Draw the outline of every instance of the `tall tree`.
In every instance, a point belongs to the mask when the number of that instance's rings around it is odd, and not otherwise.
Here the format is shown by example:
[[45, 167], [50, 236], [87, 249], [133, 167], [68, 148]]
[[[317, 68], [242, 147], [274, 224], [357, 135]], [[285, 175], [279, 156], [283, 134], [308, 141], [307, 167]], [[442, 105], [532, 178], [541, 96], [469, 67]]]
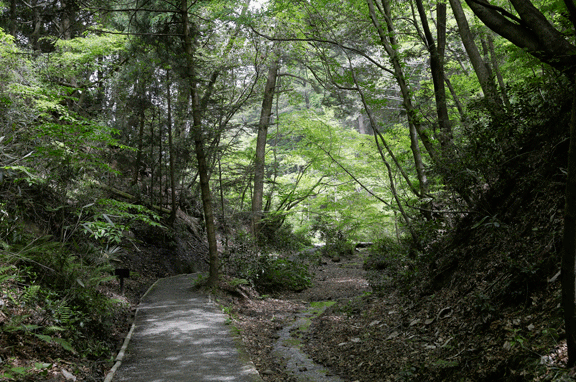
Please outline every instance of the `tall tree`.
[[[209, 179], [209, 170], [206, 158], [203, 125], [203, 106], [199, 92], [199, 84], [200, 80], [198, 72], [195, 51], [198, 45], [198, 31], [195, 27], [194, 23], [190, 20], [188, 12], [188, 0], [181, 0], [180, 5], [180, 14], [182, 26], [182, 38], [184, 46], [186, 58], [189, 80], [189, 88], [192, 104], [192, 109], [193, 125], [192, 125], [196, 157], [198, 165], [198, 172], [200, 179], [200, 184], [209, 252], [209, 285], [214, 286], [218, 283], [218, 275], [219, 263], [216, 236], [216, 232]], [[213, 84], [216, 80], [213, 75], [206, 94], [203, 96], [208, 100]]]
[[446, 40], [446, 6], [442, 1], [437, 2], [437, 40], [435, 40], [432, 34], [422, 0], [416, 0], [417, 7], [424, 32], [425, 42], [430, 55], [430, 66], [434, 89], [435, 99], [438, 118], [438, 122], [440, 129], [439, 139], [443, 148], [445, 154], [447, 154], [449, 146], [452, 146], [452, 127], [449, 119], [444, 82], [445, 75], [444, 72], [444, 56]]
[[266, 145], [269, 124], [271, 119], [273, 103], [280, 60], [280, 56], [275, 52], [276, 57], [273, 57], [268, 70], [267, 80], [265, 85], [260, 117], [258, 125], [254, 170], [254, 181], [252, 203], [252, 233], [256, 239], [260, 230], [261, 219], [263, 218], [263, 210], [262, 212], [265, 167]]
[[167, 112], [168, 142], [169, 166], [171, 198], [171, 211], [169, 219], [170, 224], [173, 224], [176, 218], [177, 209], [176, 196], [176, 183], [175, 160], [176, 154], [173, 139], [172, 96], [170, 88], [171, 84], [170, 79], [170, 69], [166, 69], [166, 82], [167, 104]]

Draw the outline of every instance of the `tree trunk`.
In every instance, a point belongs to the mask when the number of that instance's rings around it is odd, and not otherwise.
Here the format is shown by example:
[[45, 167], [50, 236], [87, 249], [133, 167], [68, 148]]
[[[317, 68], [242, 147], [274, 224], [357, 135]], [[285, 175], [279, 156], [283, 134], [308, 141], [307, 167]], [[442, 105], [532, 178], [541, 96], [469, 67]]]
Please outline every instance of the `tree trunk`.
[[400, 88], [403, 100], [403, 106], [407, 113], [409, 121], [413, 124], [422, 142], [432, 161], [438, 162], [438, 156], [436, 150], [424, 129], [418, 117], [418, 113], [412, 103], [412, 95], [404, 74], [397, 49], [399, 45], [396, 38], [396, 32], [392, 20], [390, 5], [389, 0], [381, 0], [383, 16], [387, 27], [387, 31], [383, 29], [377, 16], [373, 0], [366, 0], [368, 5], [371, 20], [377, 31], [381, 42], [388, 55], [393, 68], [395, 78]]
[[460, 0], [449, 0], [457, 23], [460, 36], [466, 51], [474, 70], [485, 97], [492, 106], [490, 112], [494, 111], [496, 115], [503, 112], [502, 104], [498, 95], [497, 89], [488, 67], [484, 61], [475, 43], [462, 7]]
[[505, 106], [506, 106], [507, 111], [511, 111], [511, 106], [510, 102], [503, 77], [499, 67], [498, 61], [496, 56], [495, 51], [493, 39], [492, 32], [488, 32], [486, 39], [491, 62], [492, 66], [494, 72], [500, 88], [500, 93]]
[[167, 88], [167, 107], [168, 119], [167, 123], [168, 127], [168, 142], [169, 162], [169, 166], [171, 194], [171, 212], [170, 216], [168, 220], [169, 224], [173, 225], [176, 217], [177, 208], [176, 199], [176, 191], [175, 168], [175, 151], [173, 145], [172, 113], [171, 106], [170, 76], [170, 72], [168, 69], [166, 74]]
[[254, 187], [252, 201], [252, 234], [257, 240], [260, 227], [260, 223], [263, 216], [262, 208], [265, 165], [266, 144], [268, 128], [270, 121], [272, 110], [279, 64], [279, 58], [276, 57], [269, 68], [267, 80], [264, 91], [264, 95], [262, 103], [261, 114], [258, 126], [258, 131], [256, 147], [255, 167], [254, 176]]
[[445, 82], [452, 96], [452, 98], [459, 113], [461, 121], [463, 121], [467, 118], [461, 103], [455, 90], [451, 83], [451, 82], [446, 74], [445, 77]]
[[367, 133], [364, 122], [364, 116], [360, 113], [357, 119], [359, 133], [363, 135]]
[[31, 44], [33, 51], [39, 52], [41, 47], [40, 44], [41, 33], [43, 22], [42, 12], [40, 10], [40, 5], [37, 5], [37, 0], [31, 3], [33, 15], [33, 31], [30, 37]]
[[61, 15], [60, 32], [60, 37], [65, 40], [69, 40], [72, 38], [71, 29], [71, 6], [68, 2], [64, 0], [60, 0], [60, 11]]
[[162, 143], [163, 137], [163, 130], [162, 123], [158, 123], [158, 128], [159, 132], [158, 141], [159, 148], [158, 159], [158, 169], [159, 173], [158, 176], [159, 196], [158, 194], [159, 199], [159, 203], [162, 207], [164, 205], [163, 196], [164, 196], [163, 191], [163, 153], [164, 151]]
[[16, 37], [17, 25], [16, 4], [16, 0], [11, 0], [10, 5], [10, 19], [9, 32], [12, 36]]
[[155, 178], [154, 152], [154, 125], [152, 122], [150, 125], [150, 146], [149, 144], [150, 150], [150, 167], [151, 165], [150, 172], [151, 176], [150, 177], [150, 189], [149, 191], [151, 204], [154, 204], [155, 200], [154, 194]]
[[438, 122], [440, 130], [439, 139], [445, 154], [452, 144], [452, 133], [446, 101], [446, 93], [444, 83], [444, 56], [446, 36], [446, 5], [440, 2], [437, 3], [437, 17], [438, 21], [437, 34], [437, 43], [434, 39], [431, 32], [422, 0], [416, 0], [416, 4], [424, 32], [426, 45], [430, 55], [430, 65], [432, 78], [433, 82]]
[[183, 28], [183, 33], [182, 38], [184, 43], [188, 69], [188, 74], [190, 82], [190, 92], [192, 100], [193, 133], [195, 144], [195, 148], [198, 165], [198, 171], [200, 178], [200, 184], [209, 252], [209, 276], [208, 283], [211, 287], [217, 285], [219, 264], [216, 239], [216, 235], [209, 182], [208, 169], [204, 147], [204, 141], [202, 125], [202, 114], [200, 98], [198, 92], [198, 81], [194, 59], [194, 45], [192, 33], [192, 26], [189, 20], [188, 13], [188, 0], [181, 0], [180, 6]]
[[564, 313], [568, 355], [568, 367], [571, 368], [576, 364], [576, 309], [575, 305], [576, 301], [576, 224], [576, 77], [575, 79], [572, 107], [570, 129], [570, 138], [567, 181], [565, 197], [565, 208], [563, 240], [562, 271], [562, 298]]
[[143, 150], [143, 139], [145, 120], [144, 110], [144, 106], [140, 105], [141, 109], [139, 114], [139, 124], [138, 143], [136, 159], [133, 170], [133, 177], [131, 183], [132, 186], [135, 186], [138, 182], [140, 167], [141, 169]]
[[418, 141], [418, 135], [414, 126], [410, 122], [409, 127], [410, 133], [411, 149], [413, 156], [415, 164], [417, 175], [419, 182], [420, 195], [425, 196], [428, 192], [428, 183], [427, 178], [425, 172], [424, 165]]

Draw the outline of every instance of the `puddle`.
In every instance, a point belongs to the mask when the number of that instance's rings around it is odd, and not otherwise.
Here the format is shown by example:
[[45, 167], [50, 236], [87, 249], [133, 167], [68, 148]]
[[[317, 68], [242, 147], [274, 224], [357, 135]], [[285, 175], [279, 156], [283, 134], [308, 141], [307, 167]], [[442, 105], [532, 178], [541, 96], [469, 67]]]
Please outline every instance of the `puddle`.
[[319, 382], [323, 381], [336, 382], [342, 382], [342, 379], [335, 375], [331, 375], [327, 368], [321, 365], [314, 363], [312, 359], [302, 351], [302, 342], [301, 338], [303, 333], [307, 331], [311, 324], [312, 319], [320, 315], [325, 309], [334, 304], [333, 300], [325, 302], [314, 302], [310, 303], [305, 311], [296, 315], [294, 320], [291, 324], [286, 326], [277, 333], [279, 337], [274, 347], [273, 352], [278, 358], [282, 359], [288, 373], [293, 375], [296, 380], [300, 382]]

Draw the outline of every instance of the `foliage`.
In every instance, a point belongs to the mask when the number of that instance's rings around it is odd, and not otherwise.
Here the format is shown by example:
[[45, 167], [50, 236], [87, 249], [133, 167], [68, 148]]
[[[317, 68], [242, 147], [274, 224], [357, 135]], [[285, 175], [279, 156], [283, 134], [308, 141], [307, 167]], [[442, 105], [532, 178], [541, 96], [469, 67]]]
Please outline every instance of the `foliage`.
[[311, 286], [312, 278], [307, 265], [301, 262], [273, 256], [274, 255], [262, 255], [257, 258], [252, 270], [249, 270], [246, 278], [251, 279], [257, 289], [264, 292], [277, 291], [284, 289], [295, 291], [301, 291]]
[[156, 213], [143, 206], [115, 200], [111, 199], [101, 199], [94, 203], [83, 207], [91, 210], [93, 220], [81, 222], [82, 230], [93, 238], [101, 242], [108, 247], [111, 245], [120, 243], [124, 236], [124, 232], [129, 230], [131, 226], [137, 222], [140, 222], [153, 227], [163, 227], [159, 222], [160, 218]]
[[271, 252], [290, 253], [296, 252], [311, 244], [310, 239], [308, 234], [304, 232], [294, 232], [292, 225], [289, 223], [284, 223], [285, 217], [281, 214], [274, 214], [270, 213], [264, 218], [261, 230], [259, 234], [259, 245], [267, 250]]
[[68, 254], [55, 243], [48, 241], [39, 241], [22, 248], [15, 247], [2, 252], [0, 263], [13, 265], [2, 268], [4, 275], [0, 278], [7, 294], [9, 303], [4, 308], [11, 312], [10, 319], [4, 326], [5, 335], [21, 337], [20, 341], [31, 342], [35, 338], [57, 348], [89, 358], [98, 357], [109, 351], [102, 341], [109, 329], [112, 317], [119, 308], [118, 304], [97, 291], [97, 286], [110, 280], [107, 267], [95, 267], [91, 265], [85, 265]]
[[368, 279], [373, 289], [380, 293], [385, 293], [391, 287], [407, 290], [414, 279], [416, 263], [410, 255], [410, 241], [406, 239], [399, 241], [390, 237], [384, 237], [379, 240], [370, 247], [369, 254], [365, 261], [364, 267], [368, 272]]
[[287, 290], [301, 291], [311, 286], [312, 275], [309, 269], [308, 259], [297, 257], [286, 258], [273, 254], [262, 253], [258, 251], [251, 236], [241, 234], [235, 241], [236, 245], [229, 253], [225, 253], [221, 258], [221, 262], [226, 272], [234, 277], [238, 280], [249, 281], [258, 291], [266, 293]]

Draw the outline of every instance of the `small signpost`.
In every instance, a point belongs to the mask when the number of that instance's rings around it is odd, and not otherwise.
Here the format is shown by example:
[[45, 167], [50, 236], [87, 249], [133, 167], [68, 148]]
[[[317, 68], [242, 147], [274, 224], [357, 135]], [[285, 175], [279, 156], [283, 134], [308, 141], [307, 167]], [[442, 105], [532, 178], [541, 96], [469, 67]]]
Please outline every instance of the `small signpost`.
[[130, 277], [130, 270], [126, 268], [116, 268], [115, 271], [115, 275], [119, 277], [120, 282], [120, 286], [121, 294], [124, 294], [124, 279]]

